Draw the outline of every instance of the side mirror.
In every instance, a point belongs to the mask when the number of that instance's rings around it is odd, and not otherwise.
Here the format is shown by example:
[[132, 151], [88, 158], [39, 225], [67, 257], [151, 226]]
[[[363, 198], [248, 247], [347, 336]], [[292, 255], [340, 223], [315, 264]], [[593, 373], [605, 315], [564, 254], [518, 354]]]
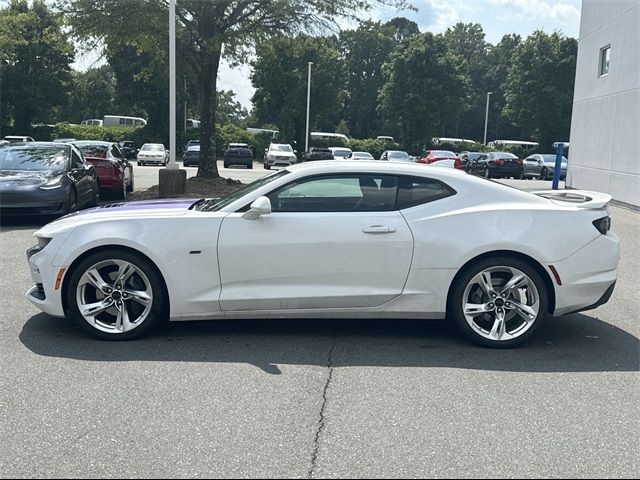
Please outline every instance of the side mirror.
[[261, 216], [266, 215], [271, 213], [271, 204], [269, 198], [262, 196], [256, 199], [251, 205], [249, 210], [247, 212], [243, 213], [242, 218], [249, 220], [255, 220]]

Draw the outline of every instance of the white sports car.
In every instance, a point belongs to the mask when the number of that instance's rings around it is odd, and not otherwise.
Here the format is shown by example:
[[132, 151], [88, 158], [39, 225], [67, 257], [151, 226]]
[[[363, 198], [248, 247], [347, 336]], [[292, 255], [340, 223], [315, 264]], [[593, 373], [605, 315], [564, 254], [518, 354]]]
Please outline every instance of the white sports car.
[[617, 277], [619, 239], [611, 230], [606, 206], [611, 196], [582, 190], [528, 193], [451, 169], [389, 162], [331, 161], [294, 165], [262, 178], [221, 199], [183, 200], [159, 200], [108, 205], [66, 216], [35, 232], [39, 244], [28, 251], [28, 261], [35, 284], [25, 296], [48, 315], [69, 317], [85, 330], [101, 338], [128, 339], [148, 333], [166, 319], [178, 320], [245, 318], [450, 318], [473, 340], [485, 346], [515, 346], [530, 337], [546, 317], [594, 308], [610, 299]]

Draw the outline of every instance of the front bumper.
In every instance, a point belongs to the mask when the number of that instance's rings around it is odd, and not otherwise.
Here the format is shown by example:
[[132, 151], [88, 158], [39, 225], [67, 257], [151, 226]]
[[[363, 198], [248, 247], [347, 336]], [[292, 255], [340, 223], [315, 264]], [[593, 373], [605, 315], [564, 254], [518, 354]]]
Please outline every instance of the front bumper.
[[28, 190], [5, 191], [0, 194], [0, 214], [9, 216], [12, 215], [40, 215], [59, 214], [65, 212], [69, 197], [69, 192], [67, 188], [62, 187], [54, 190], [42, 190], [38, 189]]
[[265, 163], [269, 166], [289, 166], [297, 163], [297, 158], [289, 157], [266, 157]]
[[137, 160], [138, 163], [151, 164], [162, 165], [166, 162], [164, 157], [154, 157], [144, 158], [138, 157]]
[[[33, 247], [27, 251], [27, 260], [32, 278], [35, 283], [26, 293], [25, 296], [31, 303], [47, 314], [58, 317], [65, 317], [62, 301], [62, 293], [61, 283], [56, 291], [55, 287], [56, 281], [60, 270], [65, 267], [51, 265], [51, 255], [57, 245], [50, 245], [45, 246], [46, 250]], [[64, 282], [64, 276], [67, 272], [65, 269], [61, 278]]]

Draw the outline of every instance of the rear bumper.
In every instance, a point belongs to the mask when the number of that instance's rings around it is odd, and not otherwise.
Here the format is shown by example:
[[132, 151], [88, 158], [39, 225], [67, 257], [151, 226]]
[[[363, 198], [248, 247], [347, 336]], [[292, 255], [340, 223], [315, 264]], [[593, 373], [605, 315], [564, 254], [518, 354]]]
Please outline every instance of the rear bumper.
[[507, 177], [514, 176], [518, 177], [523, 175], [524, 170], [523, 166], [506, 166], [508, 167], [503, 166], [497, 167], [493, 166], [489, 166], [489, 172], [491, 176], [496, 177]]
[[602, 305], [610, 299], [616, 282], [620, 251], [619, 244], [619, 239], [615, 233], [610, 232], [606, 235], [601, 235], [580, 250], [561, 262], [553, 263], [561, 279], [562, 285], [555, 285], [556, 299], [556, 307], [553, 315], [560, 315], [593, 309]]
[[253, 163], [253, 159], [249, 157], [224, 157], [224, 161], [223, 159], [224, 164], [231, 165], [249, 165]]

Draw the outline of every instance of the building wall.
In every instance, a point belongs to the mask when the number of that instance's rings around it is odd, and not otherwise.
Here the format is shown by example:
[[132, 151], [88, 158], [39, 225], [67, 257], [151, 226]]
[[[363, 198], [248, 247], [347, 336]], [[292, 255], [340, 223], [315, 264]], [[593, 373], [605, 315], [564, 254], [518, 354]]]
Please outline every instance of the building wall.
[[[567, 185], [573, 188], [595, 190], [610, 193], [617, 200], [640, 207], [640, 0], [583, 0], [571, 131]], [[601, 78], [600, 73], [601, 48], [611, 45], [609, 73]]]

